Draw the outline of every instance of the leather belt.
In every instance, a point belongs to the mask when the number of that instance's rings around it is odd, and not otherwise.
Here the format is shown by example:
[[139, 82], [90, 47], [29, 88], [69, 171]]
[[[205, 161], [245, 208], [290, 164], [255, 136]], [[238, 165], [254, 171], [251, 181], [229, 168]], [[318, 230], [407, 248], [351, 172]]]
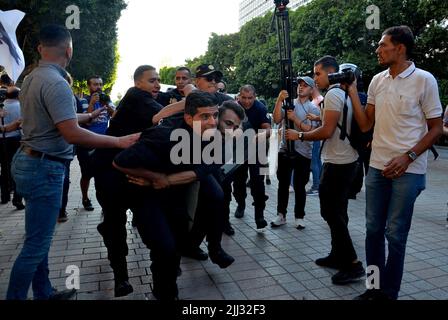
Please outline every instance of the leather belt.
[[46, 154], [39, 151], [34, 150], [29, 147], [22, 144], [21, 149], [24, 153], [31, 157], [38, 158], [47, 159], [47, 160], [59, 162], [64, 164], [64, 165], [68, 162], [70, 162], [70, 160], [57, 157]]

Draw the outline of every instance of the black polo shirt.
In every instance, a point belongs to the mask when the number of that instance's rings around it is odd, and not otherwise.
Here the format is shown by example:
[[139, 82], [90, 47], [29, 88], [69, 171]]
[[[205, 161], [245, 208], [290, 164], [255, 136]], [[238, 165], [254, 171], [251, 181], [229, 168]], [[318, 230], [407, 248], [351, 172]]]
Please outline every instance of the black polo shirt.
[[[110, 121], [110, 125], [106, 132], [106, 135], [118, 137], [136, 133], [142, 132], [146, 129], [153, 127], [152, 119], [163, 107], [155, 101], [150, 93], [134, 87], [129, 89], [117, 108], [117, 111], [115, 115]], [[102, 168], [112, 167], [112, 162], [114, 158], [122, 149], [97, 149], [93, 156], [93, 161], [96, 169], [99, 170]]]
[[244, 109], [246, 114], [248, 123], [243, 124], [244, 129], [251, 128], [255, 129], [253, 130], [258, 130], [262, 129], [262, 124], [266, 123], [271, 124], [271, 122], [268, 117], [267, 114], [267, 110], [266, 106], [261, 103], [260, 101], [256, 100], [255, 101], [251, 108], [247, 109]]

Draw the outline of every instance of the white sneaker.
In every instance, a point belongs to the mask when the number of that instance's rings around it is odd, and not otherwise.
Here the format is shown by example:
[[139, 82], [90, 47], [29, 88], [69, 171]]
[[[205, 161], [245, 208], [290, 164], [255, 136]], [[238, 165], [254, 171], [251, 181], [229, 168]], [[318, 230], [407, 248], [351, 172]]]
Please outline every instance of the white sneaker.
[[295, 225], [296, 229], [299, 229], [300, 230], [305, 228], [305, 224], [304, 219], [297, 219], [296, 217], [295, 221]]
[[286, 224], [286, 219], [284, 214], [278, 213], [278, 214], [275, 220], [271, 222], [271, 227], [276, 228], [274, 227], [279, 227]]

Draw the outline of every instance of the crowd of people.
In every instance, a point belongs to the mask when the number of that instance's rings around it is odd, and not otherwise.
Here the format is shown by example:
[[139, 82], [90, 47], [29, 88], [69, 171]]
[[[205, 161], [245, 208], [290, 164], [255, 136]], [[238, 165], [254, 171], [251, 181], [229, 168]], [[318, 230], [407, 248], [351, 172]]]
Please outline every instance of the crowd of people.
[[[25, 78], [19, 90], [4, 76], [1, 85], [7, 87], [7, 99], [1, 115], [5, 122], [1, 125], [2, 163], [1, 201], [6, 204], [13, 192], [13, 205], [20, 210], [25, 209], [25, 241], [12, 269], [6, 299], [25, 299], [32, 283], [34, 299], [67, 299], [75, 294], [76, 290], [56, 291], [49, 280], [48, 255], [56, 223], [67, 221], [66, 205], [69, 192], [70, 163], [76, 153], [81, 170], [82, 206], [89, 211], [95, 210], [88, 194], [90, 182], [94, 178], [96, 197], [102, 209], [103, 221], [96, 227], [104, 240], [115, 281], [115, 297], [124, 296], [134, 292], [129, 280], [127, 262], [127, 211], [132, 210], [133, 224], [150, 253], [153, 295], [160, 300], [178, 300], [177, 279], [182, 272], [180, 266], [181, 256], [202, 260], [209, 259], [223, 269], [238, 262], [221, 247], [222, 234], [231, 236], [236, 233], [230, 222], [230, 204], [233, 196], [237, 204], [234, 218], [243, 218], [246, 211], [247, 186], [251, 190], [256, 230], [261, 232], [269, 226], [264, 215], [267, 200], [261, 154], [267, 154], [267, 142], [272, 134], [272, 121], [281, 127], [277, 172], [277, 217], [269, 223], [271, 228], [280, 228], [286, 224], [290, 187], [294, 189], [294, 225], [299, 231], [306, 228], [305, 212], [307, 195], [319, 195], [321, 215], [329, 227], [331, 238], [330, 254], [314, 261], [317, 265], [338, 270], [331, 280], [335, 285], [345, 285], [364, 279], [366, 271], [354, 248], [349, 231], [348, 203], [360, 190], [366, 174], [366, 265], [378, 267], [381, 283], [373, 283], [357, 300], [394, 300], [398, 298], [403, 270], [406, 245], [416, 198], [425, 188], [427, 153], [442, 133], [448, 134], [448, 111], [443, 121], [437, 82], [431, 74], [416, 67], [411, 60], [414, 38], [411, 30], [405, 26], [392, 27], [384, 31], [376, 52], [379, 63], [388, 69], [373, 78], [366, 95], [362, 86], [362, 72], [354, 65], [342, 65], [332, 56], [321, 57], [314, 63], [314, 79], [305, 75], [298, 78], [297, 93], [290, 108], [284, 107], [290, 93], [284, 90], [279, 93], [270, 120], [267, 108], [257, 97], [256, 88], [249, 84], [242, 85], [236, 99], [228, 95], [222, 72], [210, 64], [199, 65], [193, 72], [187, 67], [178, 68], [175, 75], [176, 89], [160, 92], [160, 78], [155, 68], [149, 65], [139, 66], [133, 74], [134, 84], [116, 107], [102, 91], [103, 81], [98, 74], [86, 80], [90, 95], [81, 98], [73, 94], [70, 76], [65, 69], [70, 62], [73, 52], [71, 34], [62, 26], [50, 25], [41, 29], [38, 49], [41, 59], [38, 66]], [[332, 83], [329, 76], [349, 66], [356, 77], [355, 81]], [[221, 154], [215, 150], [212, 163], [201, 157], [215, 141], [221, 142]], [[189, 141], [178, 156], [184, 160], [179, 162], [172, 157], [180, 142]], [[252, 144], [263, 150], [254, 156], [248, 151]], [[311, 171], [313, 179], [312, 188], [306, 190]], [[207, 253], [199, 247], [205, 239], [207, 243]], [[245, 134], [251, 130], [256, 133], [249, 140]], [[355, 135], [367, 137], [358, 144]], [[238, 144], [242, 145], [242, 154], [238, 154]], [[182, 135], [182, 141], [172, 139]]]

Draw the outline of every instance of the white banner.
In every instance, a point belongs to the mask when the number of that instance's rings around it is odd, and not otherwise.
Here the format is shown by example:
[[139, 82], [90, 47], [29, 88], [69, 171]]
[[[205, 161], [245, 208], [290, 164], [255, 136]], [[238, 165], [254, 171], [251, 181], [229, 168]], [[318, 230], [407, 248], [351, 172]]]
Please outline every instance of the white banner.
[[25, 61], [23, 53], [17, 42], [16, 33], [17, 27], [25, 15], [25, 13], [17, 10], [4, 11], [0, 10], [0, 65], [4, 67], [8, 75], [15, 83], [25, 68]]

